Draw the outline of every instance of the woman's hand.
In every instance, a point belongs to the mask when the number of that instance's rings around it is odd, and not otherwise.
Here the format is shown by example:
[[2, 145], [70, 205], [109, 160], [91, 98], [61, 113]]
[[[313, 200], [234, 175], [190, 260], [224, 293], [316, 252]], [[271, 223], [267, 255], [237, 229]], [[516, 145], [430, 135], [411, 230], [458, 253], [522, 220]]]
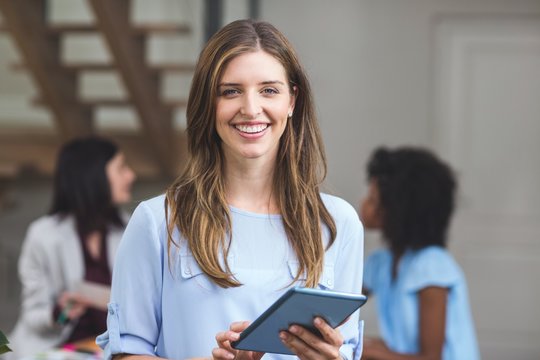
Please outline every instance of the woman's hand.
[[247, 351], [232, 349], [231, 342], [239, 339], [240, 333], [248, 327], [250, 323], [247, 320], [242, 322], [235, 322], [230, 325], [230, 329], [226, 331], [218, 333], [215, 338], [218, 346], [212, 350], [212, 358], [218, 360], [260, 360], [265, 353], [259, 352]]
[[57, 302], [62, 312], [61, 316], [67, 317], [68, 320], [76, 319], [82, 316], [87, 310], [90, 305], [90, 300], [76, 292], [63, 292], [58, 298]]
[[298, 325], [293, 325], [289, 327], [288, 331], [284, 331], [280, 332], [280, 337], [283, 343], [302, 360], [310, 360], [314, 359], [329, 360], [333, 360], [342, 359], [339, 350], [343, 343], [343, 337], [338, 329], [334, 329], [320, 317], [314, 318], [314, 324], [323, 337], [317, 336], [310, 331]]

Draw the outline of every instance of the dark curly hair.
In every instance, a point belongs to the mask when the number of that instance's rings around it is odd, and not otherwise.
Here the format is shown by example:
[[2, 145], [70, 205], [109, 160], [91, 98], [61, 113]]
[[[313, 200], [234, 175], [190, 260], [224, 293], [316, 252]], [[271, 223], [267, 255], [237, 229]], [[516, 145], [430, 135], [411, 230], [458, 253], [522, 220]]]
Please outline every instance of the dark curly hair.
[[410, 147], [404, 147], [393, 150], [382, 147], [376, 149], [371, 156], [367, 168], [369, 180], [376, 183], [379, 193], [380, 205], [382, 212], [382, 229], [383, 235], [396, 259], [400, 257], [407, 249], [416, 250], [432, 245], [446, 247], [446, 233], [450, 218], [454, 208], [454, 199], [457, 183], [451, 168], [426, 149]]

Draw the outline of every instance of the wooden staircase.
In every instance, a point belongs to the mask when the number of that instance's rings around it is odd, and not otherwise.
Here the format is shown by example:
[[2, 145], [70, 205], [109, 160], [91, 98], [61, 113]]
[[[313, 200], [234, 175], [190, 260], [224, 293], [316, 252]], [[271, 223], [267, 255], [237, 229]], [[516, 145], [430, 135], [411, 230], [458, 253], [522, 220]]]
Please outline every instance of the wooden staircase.
[[[34, 105], [48, 107], [54, 120], [56, 134], [0, 133], [0, 169], [11, 161], [27, 166], [33, 166], [48, 174], [52, 169], [57, 148], [68, 139], [98, 132], [95, 126], [95, 112], [101, 107], [132, 107], [137, 115], [141, 130], [137, 132], [120, 132], [103, 134], [118, 142], [139, 175], [150, 177], [173, 177], [179, 172], [185, 151], [185, 143], [182, 133], [172, 126], [175, 108], [185, 107], [187, 99], [165, 100], [161, 95], [161, 82], [167, 72], [193, 72], [194, 64], [176, 64], [149, 65], [146, 60], [146, 45], [151, 34], [178, 34], [189, 36], [192, 29], [182, 24], [150, 24], [134, 25], [130, 18], [131, 10], [131, 0], [86, 0], [95, 17], [94, 24], [50, 24], [47, 19], [47, 0], [0, 0], [0, 11], [3, 17], [3, 30], [8, 31], [21, 55], [22, 62], [11, 65], [14, 71], [27, 71], [33, 79], [40, 95], [32, 101]], [[108, 63], [82, 62], [66, 64], [61, 58], [61, 42], [63, 37], [70, 34], [100, 34], [107, 45], [112, 61]], [[116, 72], [124, 85], [126, 98], [105, 97], [86, 99], [80, 96], [80, 75], [89, 72]]]

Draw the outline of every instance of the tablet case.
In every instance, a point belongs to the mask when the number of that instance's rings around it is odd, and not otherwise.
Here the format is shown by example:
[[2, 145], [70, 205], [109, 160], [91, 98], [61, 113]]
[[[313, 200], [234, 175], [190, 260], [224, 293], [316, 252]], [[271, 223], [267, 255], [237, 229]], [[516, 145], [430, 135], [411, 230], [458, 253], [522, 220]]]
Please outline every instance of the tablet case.
[[324, 319], [334, 328], [338, 326], [367, 301], [367, 297], [363, 295], [337, 292], [317, 289], [296, 287], [290, 289], [273, 304], [248, 327], [241, 334], [239, 340], [231, 343], [234, 349], [294, 355], [282, 342], [279, 337], [279, 331], [286, 330], [291, 324], [298, 324], [319, 335], [320, 334], [313, 324], [314, 317], [319, 316]]

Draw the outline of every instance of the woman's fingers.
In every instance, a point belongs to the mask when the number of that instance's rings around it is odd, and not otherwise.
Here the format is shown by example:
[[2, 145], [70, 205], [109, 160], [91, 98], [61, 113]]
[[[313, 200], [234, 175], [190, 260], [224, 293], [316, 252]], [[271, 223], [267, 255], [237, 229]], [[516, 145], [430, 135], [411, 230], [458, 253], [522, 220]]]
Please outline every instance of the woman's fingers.
[[279, 335], [284, 344], [298, 357], [301, 359], [316, 359], [318, 354], [314, 351], [312, 347], [308, 346], [300, 337], [296, 336], [291, 333], [286, 331], [282, 331]]
[[238, 322], [235, 322], [231, 323], [230, 328], [231, 331], [240, 332], [241, 332], [247, 328], [250, 324], [250, 321], [242, 321]]
[[222, 348], [221, 348], [217, 347], [219, 348], [214, 348], [212, 351], [212, 355], [213, 359], [222, 360], [231, 360], [235, 358], [235, 354], [228, 351]]
[[227, 350], [234, 353], [235, 351], [231, 346], [230, 342], [237, 340], [239, 337], [239, 333], [230, 330], [226, 330], [228, 331], [221, 332], [217, 334], [215, 338], [217, 343], [219, 347]]
[[340, 332], [336, 327], [336, 329], [332, 328], [329, 324], [320, 317], [316, 317], [314, 320], [314, 324], [321, 334], [326, 341], [330, 344], [336, 346], [342, 346], [344, 339]]
[[80, 317], [86, 312], [87, 308], [86, 306], [75, 303], [75, 304], [70, 307], [67, 313], [69, 318], [71, 319], [75, 319]]
[[212, 349], [212, 357], [215, 359], [220, 359], [222, 360], [229, 359], [227, 360], [234, 359], [236, 355], [236, 351], [230, 346], [230, 341], [235, 341], [231, 339], [234, 339], [238, 334], [233, 332], [229, 330], [227, 331], [219, 332], [215, 337], [216, 342], [219, 347]]
[[291, 326], [288, 330], [280, 333], [280, 337], [286, 346], [290, 348], [296, 355], [302, 359], [339, 359], [340, 355], [339, 350], [343, 342], [343, 338], [338, 330], [333, 328], [320, 318], [316, 318], [314, 324], [323, 337], [321, 337], [302, 327], [297, 325]]
[[231, 323], [229, 330], [217, 333], [215, 337], [218, 347], [212, 350], [212, 355], [214, 359], [223, 360], [230, 360], [234, 359], [243, 360], [259, 360], [265, 353], [234, 350], [231, 345], [231, 342], [238, 340], [240, 337], [240, 333], [250, 325], [250, 321], [242, 321]]

